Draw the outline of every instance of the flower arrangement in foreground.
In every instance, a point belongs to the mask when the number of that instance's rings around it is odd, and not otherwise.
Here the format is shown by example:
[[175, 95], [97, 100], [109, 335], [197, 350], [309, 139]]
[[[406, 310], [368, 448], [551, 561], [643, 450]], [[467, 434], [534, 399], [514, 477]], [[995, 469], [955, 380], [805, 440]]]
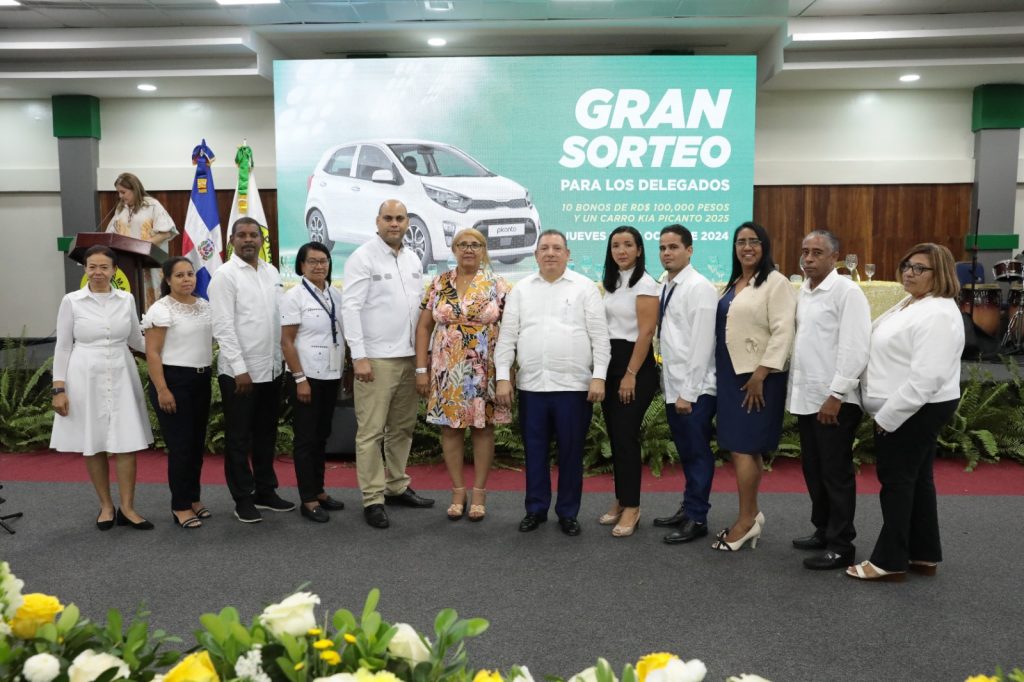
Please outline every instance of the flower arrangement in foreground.
[[[387, 624], [376, 610], [380, 592], [372, 589], [359, 616], [341, 608], [326, 622], [317, 622], [318, 595], [300, 591], [267, 608], [248, 625], [243, 624], [236, 609], [230, 607], [200, 617], [202, 629], [196, 632], [197, 646], [184, 652], [164, 647], [181, 641], [158, 629], [150, 632], [145, 612], [140, 610], [126, 626], [118, 610], [109, 610], [105, 625], [82, 618], [75, 604], [62, 605], [57, 597], [38, 593], [22, 594], [24, 583], [13, 574], [6, 562], [0, 562], [0, 682], [111, 682], [115, 680], [157, 682], [535, 682], [527, 668], [515, 666], [506, 672], [470, 669], [464, 640], [484, 633], [489, 623], [482, 619], [460, 619], [452, 609], [443, 610], [435, 617], [433, 642], [405, 623]], [[701, 682], [706, 678], [706, 666], [698, 659], [685, 660], [671, 653], [651, 653], [624, 667], [618, 676], [605, 659], [569, 678], [568, 682]], [[1012, 673], [970, 677], [966, 682], [1024, 682], [1024, 672], [1015, 668]], [[727, 682], [768, 682], [759, 676], [746, 674], [728, 678]], [[559, 677], [547, 677], [552, 682], [563, 682]]]

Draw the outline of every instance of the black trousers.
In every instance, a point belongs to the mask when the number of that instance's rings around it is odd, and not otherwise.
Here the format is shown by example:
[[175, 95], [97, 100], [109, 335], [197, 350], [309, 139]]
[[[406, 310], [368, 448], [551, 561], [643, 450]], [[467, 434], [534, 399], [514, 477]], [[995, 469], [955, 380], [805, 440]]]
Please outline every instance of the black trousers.
[[619, 388], [635, 346], [634, 342], [617, 339], [611, 339], [611, 357], [606, 384], [605, 398], [601, 405], [611, 446], [616, 498], [621, 505], [627, 507], [639, 507], [641, 482], [641, 459], [640, 432], [644, 416], [659, 387], [658, 373], [652, 351], [648, 354], [636, 375], [636, 389], [633, 401], [624, 405], [619, 398]]
[[856, 404], [842, 403], [838, 416], [838, 425], [826, 425], [819, 422], [816, 414], [798, 416], [803, 474], [812, 503], [811, 520], [818, 536], [825, 540], [829, 550], [839, 553], [851, 552], [855, 549], [853, 543], [856, 534], [854, 523], [856, 504], [856, 485], [853, 458], [853, 442], [862, 414], [861, 408]]
[[289, 378], [287, 382], [287, 395], [292, 406], [293, 436], [293, 459], [301, 502], [313, 502], [324, 492], [325, 452], [326, 441], [330, 435], [333, 416], [341, 380], [322, 380], [307, 378], [311, 393], [310, 403], [303, 403], [297, 400], [295, 381]]
[[876, 436], [876, 471], [881, 486], [880, 499], [883, 521], [883, 526], [871, 557], [872, 564], [888, 571], [906, 571], [910, 560], [937, 562], [942, 560], [933, 469], [938, 434], [955, 412], [959, 399], [950, 401], [926, 404], [894, 432]]
[[150, 382], [148, 390], [150, 400], [155, 410], [165, 443], [168, 457], [168, 480], [171, 493], [171, 508], [176, 511], [190, 510], [193, 503], [201, 500], [200, 482], [211, 399], [211, 374], [209, 366], [200, 370], [195, 368], [163, 365], [164, 380], [175, 399], [176, 412], [170, 415], [160, 408], [155, 386]]
[[[235, 394], [235, 378], [221, 373], [218, 378], [221, 391], [225, 418], [225, 475], [230, 493], [236, 502], [249, 501], [275, 493], [278, 483], [273, 466], [275, 454], [280, 401], [281, 377], [268, 382], [254, 383], [251, 392], [245, 396]], [[252, 462], [250, 466], [250, 451]]]

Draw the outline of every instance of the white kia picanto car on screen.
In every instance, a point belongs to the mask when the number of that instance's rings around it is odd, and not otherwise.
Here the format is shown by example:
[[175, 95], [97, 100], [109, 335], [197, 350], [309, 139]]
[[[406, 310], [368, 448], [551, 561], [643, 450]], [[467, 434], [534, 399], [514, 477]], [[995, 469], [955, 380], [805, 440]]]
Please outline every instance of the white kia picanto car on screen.
[[322, 156], [309, 180], [304, 220], [311, 241], [323, 243], [331, 250], [335, 242], [362, 243], [376, 233], [376, 218], [380, 204], [387, 199], [399, 199], [407, 208], [410, 222], [404, 242], [421, 258], [424, 268], [436, 261], [445, 262], [451, 255], [452, 238], [461, 229], [473, 227], [486, 236], [490, 258], [506, 263], [515, 263], [533, 253], [540, 228], [540, 219], [529, 193], [522, 185], [488, 170], [464, 152], [448, 144], [412, 139], [406, 140], [371, 140], [347, 143], [330, 148]]

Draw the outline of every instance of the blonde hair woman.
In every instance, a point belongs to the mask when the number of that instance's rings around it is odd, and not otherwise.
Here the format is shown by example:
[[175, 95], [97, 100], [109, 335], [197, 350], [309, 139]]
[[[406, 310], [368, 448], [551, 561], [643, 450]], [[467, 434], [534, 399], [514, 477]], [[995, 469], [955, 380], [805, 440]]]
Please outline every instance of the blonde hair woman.
[[494, 453], [494, 425], [511, 421], [510, 409], [495, 405], [495, 368], [493, 356], [508, 287], [507, 283], [489, 269], [486, 239], [478, 230], [467, 228], [457, 233], [452, 240], [452, 249], [457, 262], [456, 268], [437, 276], [431, 283], [422, 303], [416, 334], [416, 389], [428, 401], [426, 421], [440, 426], [443, 454], [452, 483], [452, 502], [447, 511], [448, 519], [457, 520], [464, 516], [467, 496], [463, 477], [464, 435], [466, 427], [471, 429], [474, 458], [474, 488], [468, 516], [471, 521], [481, 521], [486, 515], [486, 484]]

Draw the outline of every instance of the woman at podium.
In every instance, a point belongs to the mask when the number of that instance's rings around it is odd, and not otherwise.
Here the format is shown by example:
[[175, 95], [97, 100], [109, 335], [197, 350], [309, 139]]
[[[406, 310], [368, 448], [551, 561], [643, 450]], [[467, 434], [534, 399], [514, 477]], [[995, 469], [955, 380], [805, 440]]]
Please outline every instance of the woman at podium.
[[[174, 222], [163, 206], [155, 199], [148, 195], [138, 177], [131, 173], [119, 174], [114, 184], [119, 196], [112, 219], [105, 230], [150, 242], [167, 252], [168, 242], [179, 234]], [[146, 280], [145, 305], [147, 309], [159, 297], [160, 273], [159, 269], [153, 269]]]

